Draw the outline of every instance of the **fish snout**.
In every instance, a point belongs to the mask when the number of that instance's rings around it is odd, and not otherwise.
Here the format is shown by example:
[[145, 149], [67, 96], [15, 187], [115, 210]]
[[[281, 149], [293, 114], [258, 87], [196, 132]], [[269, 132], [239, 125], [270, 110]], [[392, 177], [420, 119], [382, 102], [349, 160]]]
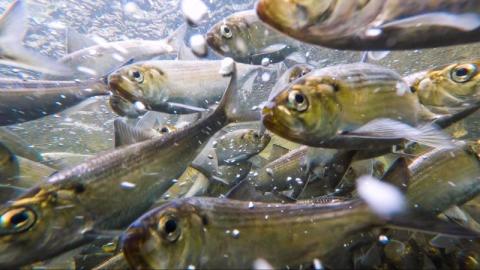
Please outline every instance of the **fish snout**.
[[122, 234], [120, 242], [122, 250], [126, 259], [131, 266], [135, 266], [135, 268], [142, 268], [149, 269], [148, 264], [145, 260], [143, 254], [144, 249], [144, 245], [148, 239], [148, 229], [141, 225], [143, 224], [134, 223]]

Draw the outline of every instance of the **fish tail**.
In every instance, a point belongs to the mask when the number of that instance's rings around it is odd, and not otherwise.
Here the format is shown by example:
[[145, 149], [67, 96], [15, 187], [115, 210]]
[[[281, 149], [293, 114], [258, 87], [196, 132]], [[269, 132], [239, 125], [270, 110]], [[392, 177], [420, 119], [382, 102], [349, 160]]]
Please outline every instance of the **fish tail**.
[[27, 31], [28, 22], [26, 4], [24, 0], [18, 0], [13, 2], [5, 12], [0, 20], [0, 31], [1, 35], [0, 40], [1, 55], [0, 60], [0, 64], [4, 64], [50, 74], [62, 75], [71, 72], [69, 68], [41, 54], [28, 49], [20, 45]]

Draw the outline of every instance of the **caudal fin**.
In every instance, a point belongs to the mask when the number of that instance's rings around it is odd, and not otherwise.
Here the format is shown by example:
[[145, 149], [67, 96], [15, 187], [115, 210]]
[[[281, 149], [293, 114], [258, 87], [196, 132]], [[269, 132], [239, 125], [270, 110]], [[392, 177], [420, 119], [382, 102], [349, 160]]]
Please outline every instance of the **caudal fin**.
[[25, 0], [18, 0], [13, 2], [5, 12], [0, 19], [0, 46], [1, 50], [0, 59], [0, 64], [8, 65], [32, 70], [44, 73], [59, 75], [67, 74], [70, 72], [69, 68], [45, 56], [21, 46], [22, 41], [27, 31], [28, 20]]

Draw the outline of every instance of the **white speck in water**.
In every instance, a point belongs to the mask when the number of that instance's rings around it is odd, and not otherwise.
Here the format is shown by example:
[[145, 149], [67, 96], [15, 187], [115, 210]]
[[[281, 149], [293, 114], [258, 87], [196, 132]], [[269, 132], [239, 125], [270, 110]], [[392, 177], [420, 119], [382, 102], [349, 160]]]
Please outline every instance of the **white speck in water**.
[[261, 77], [263, 82], [267, 82], [271, 79], [271, 75], [267, 72], [263, 73]]
[[130, 182], [125, 181], [121, 183], [121, 187], [125, 189], [132, 189], [136, 187], [136, 185], [135, 184]]
[[114, 59], [120, 62], [126, 61], [125, 60], [125, 58], [119, 54], [117, 53], [113, 53], [112, 56]]
[[320, 260], [316, 258], [313, 261], [313, 268], [316, 270], [323, 270], [324, 268]]
[[382, 30], [378, 28], [370, 28], [366, 30], [365, 35], [368, 37], [376, 37], [382, 34]]
[[255, 260], [253, 264], [253, 269], [258, 270], [272, 270], [274, 269], [272, 265], [269, 262], [262, 258], [259, 258]]
[[135, 110], [140, 111], [138, 112], [144, 111], [146, 110], [146, 106], [141, 102], [140, 101], [136, 101], [134, 104]]
[[408, 88], [407, 84], [402, 81], [403, 82], [397, 82], [396, 87], [396, 93], [398, 96], [402, 96], [409, 91], [409, 86]]
[[231, 234], [234, 239], [238, 239], [240, 236], [240, 231], [238, 229], [234, 229]]
[[77, 69], [78, 71], [89, 75], [96, 76], [97, 74], [98, 73], [94, 70], [93, 69], [81, 66], [78, 66]]
[[190, 39], [190, 46], [192, 50], [196, 55], [201, 56], [206, 56], [207, 52], [207, 46], [206, 41], [203, 35], [196, 34], [198, 35], [193, 35]]
[[50, 22], [47, 26], [50, 28], [61, 30], [66, 29], [66, 25], [62, 22], [58, 21], [54, 21]]
[[302, 179], [300, 178], [295, 178], [295, 182], [300, 185], [304, 184], [303, 183]]
[[194, 270], [197, 268], [193, 265], [188, 265], [187, 270]]
[[384, 245], [388, 244], [389, 240], [389, 238], [385, 235], [380, 235], [378, 239], [380, 243]]
[[267, 57], [263, 58], [261, 61], [261, 65], [266, 67], [267, 66], [270, 64], [270, 59]]
[[265, 220], [268, 220], [269, 219], [269, 215], [265, 215]]
[[233, 71], [234, 65], [234, 61], [232, 58], [228, 57], [222, 60], [221, 65], [219, 72], [221, 75], [225, 76], [230, 75]]
[[248, 204], [248, 208], [251, 209], [255, 208], [254, 207], [254, 204], [251, 200]]
[[358, 193], [362, 199], [366, 201], [366, 202], [373, 211], [382, 216], [390, 216], [393, 214], [400, 212], [404, 209], [406, 204], [405, 199], [402, 193], [394, 186], [390, 184], [386, 183], [367, 175], [357, 178], [357, 189]]
[[184, 16], [189, 22], [198, 25], [202, 20], [208, 16], [208, 7], [200, 0], [183, 0], [181, 3], [181, 9]]
[[456, 184], [450, 181], [448, 181], [448, 184], [453, 187], [456, 187]]

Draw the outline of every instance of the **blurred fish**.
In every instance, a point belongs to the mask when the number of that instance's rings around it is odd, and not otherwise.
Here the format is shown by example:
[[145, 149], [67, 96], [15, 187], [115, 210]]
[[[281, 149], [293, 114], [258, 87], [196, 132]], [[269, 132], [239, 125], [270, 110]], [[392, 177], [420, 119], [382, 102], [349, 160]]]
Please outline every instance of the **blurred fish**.
[[113, 230], [126, 225], [150, 207], [160, 195], [164, 193], [173, 183], [172, 179], [177, 178], [200, 151], [209, 138], [231, 121], [238, 119], [233, 110], [236, 100], [236, 72], [234, 71], [230, 82], [223, 98], [215, 111], [196, 123], [188, 126], [170, 134], [102, 153], [76, 166], [55, 173], [44, 182], [30, 189], [25, 194], [0, 206], [0, 268], [13, 268], [51, 257], [89, 242], [108, 230]]
[[[328, 252], [343, 244], [342, 239], [356, 232], [366, 231], [376, 226], [384, 226], [388, 224], [373, 214], [365, 204], [357, 200], [344, 202], [324, 203], [299, 203], [275, 204], [255, 202], [245, 202], [225, 199], [209, 198], [189, 198], [174, 201], [148, 212], [132, 224], [122, 236], [122, 249], [127, 260], [133, 269], [184, 269], [189, 267], [202, 268], [251, 268], [254, 261], [260, 257], [272, 263], [273, 268], [301, 265], [316, 258], [322, 260]], [[432, 220], [421, 217], [415, 219], [402, 217], [388, 219], [389, 224], [425, 231], [443, 231], [449, 234], [459, 234], [474, 235], [461, 227], [438, 220]]]
[[[141, 102], [149, 110], [177, 114], [193, 113], [205, 111], [210, 106], [214, 105], [220, 98], [228, 82], [228, 78], [224, 78], [219, 72], [222, 61], [217, 60], [197, 61], [181, 61], [160, 60], [156, 61], [149, 61], [133, 64], [120, 69], [109, 76], [108, 79], [110, 87], [114, 94], [118, 95], [131, 102]], [[262, 67], [251, 65], [237, 64], [238, 75], [239, 79], [243, 79], [246, 75], [250, 75], [255, 71], [260, 71], [271, 72], [275, 69]], [[248, 87], [249, 91], [254, 85]]]
[[269, 63], [275, 63], [283, 61], [289, 55], [298, 49], [299, 42], [292, 39], [287, 36], [269, 28], [262, 22], [258, 18], [254, 10], [248, 10], [235, 13], [223, 19], [212, 27], [207, 34], [207, 44], [217, 53], [225, 57], [231, 57], [236, 61], [242, 63], [259, 65], [266, 61]]
[[178, 44], [183, 41], [186, 29], [185, 25], [182, 25], [170, 36], [162, 40], [129, 40], [112, 42], [108, 42], [98, 37], [93, 40], [87, 37], [80, 35], [71, 29], [69, 32], [67, 46], [67, 55], [58, 61], [74, 70], [70, 73], [63, 76], [48, 76], [47, 79], [65, 80], [98, 78], [110, 72], [128, 59], [135, 59], [135, 61], [146, 60], [153, 58], [160, 55], [170, 54], [174, 52], [178, 49]]
[[88, 159], [92, 158], [93, 155], [73, 153], [67, 152], [45, 152], [41, 154], [43, 159], [43, 163], [52, 168], [59, 170], [74, 166], [82, 163]]
[[42, 117], [60, 112], [77, 104], [91, 97], [108, 94], [105, 83], [100, 80], [78, 81], [53, 81], [31, 80], [7, 79], [0, 79], [0, 125], [11, 125], [37, 119]]
[[435, 119], [435, 115], [422, 107], [417, 98], [410, 90], [408, 86], [396, 72], [379, 66], [359, 63], [333, 66], [315, 70], [296, 80], [287, 87], [271, 98], [263, 108], [262, 115], [264, 125], [273, 132], [292, 141], [316, 147], [355, 149], [376, 149], [408, 140], [435, 147], [452, 147], [448, 138], [432, 126], [428, 125], [418, 128], [412, 127]]
[[414, 0], [400, 1], [394, 0], [352, 1], [348, 0], [338, 1], [312, 1], [296, 0], [288, 1], [260, 0], [256, 7], [257, 13], [261, 20], [280, 31], [302, 41], [336, 49], [353, 50], [399, 50], [429, 48], [474, 42], [479, 41], [480, 25], [480, 4], [476, 1], [462, 0], [418, 1]]
[[28, 17], [26, 5], [26, 1], [18, 0], [13, 1], [0, 18], [0, 64], [8, 65], [16, 67], [28, 69], [44, 73], [60, 75], [68, 74], [71, 72], [68, 67], [36, 52], [26, 48], [21, 45], [22, 41], [27, 33], [28, 23]]
[[431, 110], [436, 112], [443, 113], [448, 112], [456, 108], [463, 108], [467, 105], [480, 102], [480, 89], [479, 60], [463, 61], [416, 73], [404, 78], [413, 90], [418, 95], [420, 102]]
[[6, 127], [0, 127], [0, 141], [7, 147], [12, 150], [12, 152], [19, 156], [38, 162], [44, 162], [43, 158], [39, 152], [35, 150], [35, 148], [26, 141], [10, 130]]
[[262, 134], [257, 130], [251, 129], [240, 129], [228, 133], [220, 137], [216, 142], [215, 147], [214, 145], [216, 155], [218, 159], [218, 165], [225, 165], [232, 164], [248, 160], [252, 156], [257, 154], [263, 150], [271, 140], [270, 135], [266, 133]]

